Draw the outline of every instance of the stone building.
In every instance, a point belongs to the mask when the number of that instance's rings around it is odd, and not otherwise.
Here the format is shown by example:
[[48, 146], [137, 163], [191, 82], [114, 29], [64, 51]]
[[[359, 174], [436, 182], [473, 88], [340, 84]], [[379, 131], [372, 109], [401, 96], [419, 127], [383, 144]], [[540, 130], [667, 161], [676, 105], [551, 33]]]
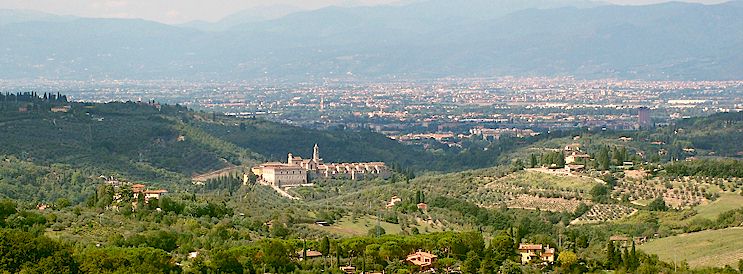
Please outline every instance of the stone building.
[[316, 179], [340, 179], [359, 180], [367, 178], [381, 178], [385, 179], [391, 177], [391, 172], [387, 166], [382, 162], [350, 163], [325, 163], [320, 156], [319, 148], [317, 144], [313, 147], [313, 157], [310, 159], [304, 159], [291, 153], [288, 154], [287, 163], [265, 163], [255, 167], [251, 170], [260, 180], [278, 187], [296, 186], [308, 183], [308, 181]]
[[256, 167], [252, 168], [252, 172], [258, 177], [258, 179], [277, 187], [286, 187], [297, 186], [308, 183], [307, 171], [303, 168], [296, 165], [273, 162], [263, 164]]

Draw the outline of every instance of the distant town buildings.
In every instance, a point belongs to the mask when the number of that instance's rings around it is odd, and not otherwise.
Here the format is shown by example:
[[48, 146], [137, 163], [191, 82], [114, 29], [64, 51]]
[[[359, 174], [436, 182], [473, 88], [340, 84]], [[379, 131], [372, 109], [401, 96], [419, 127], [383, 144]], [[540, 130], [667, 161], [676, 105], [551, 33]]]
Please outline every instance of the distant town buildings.
[[532, 137], [541, 134], [530, 129], [506, 128], [496, 128], [494, 129], [490, 128], [476, 127], [469, 130], [472, 135], [481, 136], [484, 140], [493, 139], [497, 140], [504, 136], [515, 137], [519, 138]]
[[638, 110], [638, 125], [643, 128], [652, 126], [652, 121], [650, 115], [650, 109], [646, 107], [640, 107]]
[[320, 157], [319, 148], [317, 144], [313, 147], [313, 155], [312, 159], [304, 159], [291, 153], [288, 154], [287, 163], [271, 162], [262, 164], [252, 168], [252, 172], [257, 176], [259, 180], [280, 188], [285, 187], [299, 186], [315, 179], [343, 179], [358, 180], [368, 178], [381, 178], [385, 179], [391, 177], [391, 172], [387, 166], [382, 162], [350, 163], [325, 163]]

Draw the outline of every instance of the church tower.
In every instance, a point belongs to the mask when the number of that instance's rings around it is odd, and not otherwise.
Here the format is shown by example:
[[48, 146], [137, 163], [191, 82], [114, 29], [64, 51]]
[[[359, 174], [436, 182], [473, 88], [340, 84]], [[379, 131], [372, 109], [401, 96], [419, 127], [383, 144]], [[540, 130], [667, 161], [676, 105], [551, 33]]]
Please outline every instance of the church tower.
[[313, 159], [311, 160], [317, 164], [321, 163], [320, 162], [319, 148], [317, 144], [314, 145], [313, 154]]

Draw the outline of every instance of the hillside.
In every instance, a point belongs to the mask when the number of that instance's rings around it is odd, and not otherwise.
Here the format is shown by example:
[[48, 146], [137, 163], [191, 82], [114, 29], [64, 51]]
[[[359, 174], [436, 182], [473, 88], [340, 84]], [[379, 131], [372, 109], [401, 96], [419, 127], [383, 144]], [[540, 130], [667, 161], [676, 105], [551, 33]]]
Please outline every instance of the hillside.
[[[434, 147], [427, 150], [417, 146], [403, 144], [371, 131], [333, 130], [315, 130], [291, 126], [263, 120], [245, 119], [195, 112], [179, 106], [136, 102], [97, 104], [24, 99], [20, 102], [9, 97], [0, 101], [0, 124], [4, 129], [0, 135], [8, 143], [0, 148], [0, 155], [10, 155], [42, 165], [65, 164], [77, 168], [92, 167], [132, 179], [160, 181], [179, 181], [192, 176], [234, 166], [249, 166], [264, 160], [285, 161], [287, 152], [309, 158], [313, 144], [319, 144], [323, 158], [330, 162], [384, 161], [400, 172], [408, 173], [453, 171], [494, 166], [500, 162], [503, 153], [529, 144], [538, 139], [517, 141], [503, 140], [488, 145], [489, 150], [480, 147], [464, 148]], [[48, 111], [53, 107], [68, 106], [68, 110], [56, 112]]]
[[443, 145], [426, 150], [418, 146], [402, 144], [379, 133], [363, 130], [317, 130], [298, 127], [261, 120], [249, 120], [220, 117], [216, 121], [196, 123], [196, 127], [217, 137], [276, 161], [285, 161], [287, 153], [310, 158], [314, 144], [318, 144], [323, 158], [328, 162], [347, 162], [382, 161], [401, 169], [417, 172], [434, 171], [455, 171], [494, 166], [500, 163], [503, 153], [527, 145], [541, 137], [515, 141], [505, 140], [489, 144], [487, 150], [480, 147], [464, 148], [452, 148]]
[[692, 267], [708, 267], [728, 265], [733, 266], [737, 266], [738, 261], [743, 259], [743, 228], [739, 227], [720, 230], [711, 230], [675, 236], [651, 241], [641, 246], [640, 249], [651, 254], [656, 254], [663, 260], [671, 262], [674, 261], [678, 262], [685, 261]]
[[201, 132], [185, 123], [191, 115], [187, 109], [175, 106], [164, 106], [158, 107], [140, 103], [115, 103], [101, 104], [63, 103], [71, 107], [68, 112], [53, 113], [48, 110], [52, 105], [44, 102], [35, 102], [27, 113], [18, 112], [18, 105], [24, 105], [28, 103], [3, 103], [3, 113], [0, 122], [4, 130], [0, 131], [0, 136], [5, 142], [0, 148], [0, 155], [11, 155], [45, 165], [61, 163], [79, 168], [92, 167], [110, 172], [106, 175], [118, 174], [134, 179], [161, 181], [167, 179], [171, 180], [224, 167], [228, 165], [238, 165], [244, 162], [257, 162], [257, 156], [245, 150]]
[[[711, 266], [719, 268], [694, 268], [691, 273], [719, 273], [723, 264], [733, 264], [739, 253], [736, 230], [743, 220], [743, 208], [739, 208], [743, 178], [707, 174], [719, 160], [688, 161], [688, 169], [668, 170], [676, 164], [646, 163], [642, 157], [625, 155], [637, 151], [642, 140], [623, 142], [616, 137], [626, 132], [583, 133], [579, 139], [588, 154], [611, 154], [607, 169], [589, 159], [583, 171], [538, 167], [551, 165], [557, 150], [577, 141], [572, 132], [543, 134], [538, 138], [516, 141], [503, 138], [490, 144], [488, 150], [425, 150], [395, 142], [377, 133], [339, 130], [311, 130], [260, 120], [236, 118], [150, 102], [100, 104], [69, 102], [61, 95], [28, 93], [0, 95], [0, 138], [4, 139], [0, 154], [0, 249], [24, 251], [4, 254], [12, 259], [0, 264], [0, 269], [15, 272], [58, 266], [84, 269], [56, 271], [60, 273], [141, 272], [151, 273], [190, 272], [217, 272], [226, 269], [268, 269], [273, 272], [330, 270], [348, 263], [377, 271], [413, 269], [402, 261], [414, 250], [427, 250], [454, 265], [465, 265], [477, 258], [487, 267], [514, 267], [529, 273], [545, 272], [541, 264], [520, 265], [516, 243], [536, 243], [557, 247], [561, 257], [572, 252], [583, 264], [547, 266], [554, 272], [644, 272], [670, 272], [673, 267], [666, 252], [688, 242], [724, 255], [713, 258], [707, 253], [689, 252], [684, 255], [693, 266]], [[266, 160], [283, 160], [288, 150], [304, 156], [315, 142], [320, 143], [322, 156], [329, 161], [385, 160], [416, 170], [463, 169], [455, 173], [426, 172], [414, 178], [402, 167], [390, 179], [318, 180], [313, 184], [283, 190], [300, 199], [285, 199], [269, 186], [243, 183], [239, 174], [216, 175], [202, 184], [191, 184], [191, 175]], [[636, 254], [607, 258], [607, 240], [620, 234], [653, 240], [640, 245]], [[108, 181], [102, 175], [144, 184], [147, 190], [165, 188], [168, 192], [149, 197], [136, 193], [131, 183]], [[328, 257], [298, 261], [297, 254], [305, 249], [320, 250]], [[60, 250], [53, 254], [38, 251], [44, 247]], [[633, 161], [633, 167], [618, 166], [626, 159]], [[711, 122], [725, 115], [699, 118]], [[727, 158], [726, 165], [737, 166], [741, 163]], [[483, 169], [471, 169], [479, 165], [494, 165]], [[665, 262], [645, 253], [661, 255]], [[662, 134], [655, 130], [642, 134]]]

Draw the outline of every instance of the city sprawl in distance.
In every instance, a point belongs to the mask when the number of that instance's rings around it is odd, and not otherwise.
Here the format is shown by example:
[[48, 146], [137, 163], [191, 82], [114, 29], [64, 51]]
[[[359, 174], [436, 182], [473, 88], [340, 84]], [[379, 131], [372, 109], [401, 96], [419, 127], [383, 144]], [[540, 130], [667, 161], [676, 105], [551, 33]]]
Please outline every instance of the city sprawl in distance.
[[0, 0], [0, 273], [722, 273], [743, 273], [743, 1], [689, 1], [691, 2], [551, 0], [217, 1], [207, 5], [198, 1]]

